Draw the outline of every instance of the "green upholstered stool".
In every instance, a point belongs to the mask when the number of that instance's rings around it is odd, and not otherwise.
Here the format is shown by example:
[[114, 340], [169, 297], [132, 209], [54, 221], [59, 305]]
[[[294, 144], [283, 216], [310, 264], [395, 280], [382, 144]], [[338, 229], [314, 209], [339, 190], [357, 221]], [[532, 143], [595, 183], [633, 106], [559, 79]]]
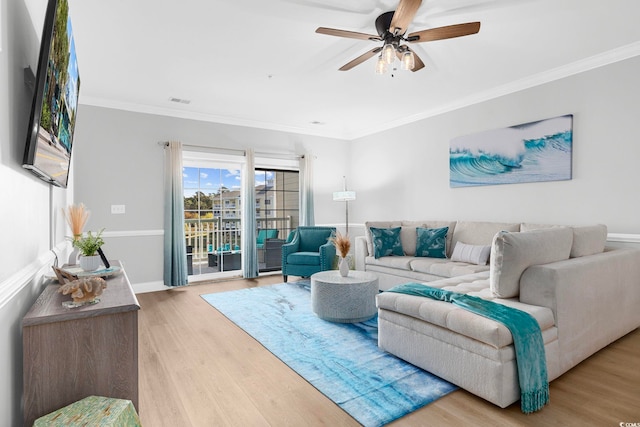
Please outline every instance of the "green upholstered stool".
[[137, 427], [141, 426], [138, 416], [131, 401], [127, 400], [95, 396], [90, 396], [42, 417], [38, 418], [34, 423], [34, 427], [67, 426], [92, 426]]

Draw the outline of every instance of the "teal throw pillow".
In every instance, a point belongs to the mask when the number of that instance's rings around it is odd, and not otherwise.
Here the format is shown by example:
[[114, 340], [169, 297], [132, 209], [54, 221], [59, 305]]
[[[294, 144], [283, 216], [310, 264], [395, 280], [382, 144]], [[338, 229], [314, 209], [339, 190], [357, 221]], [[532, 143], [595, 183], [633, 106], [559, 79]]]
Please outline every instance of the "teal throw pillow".
[[416, 256], [421, 257], [442, 258], [446, 258], [446, 238], [449, 227], [435, 228], [427, 228], [417, 227], [416, 230], [417, 235]]
[[384, 256], [403, 256], [404, 254], [401, 242], [400, 235], [401, 227], [391, 228], [380, 228], [370, 227], [370, 231], [372, 236], [372, 240], [374, 251], [374, 256], [376, 259]]

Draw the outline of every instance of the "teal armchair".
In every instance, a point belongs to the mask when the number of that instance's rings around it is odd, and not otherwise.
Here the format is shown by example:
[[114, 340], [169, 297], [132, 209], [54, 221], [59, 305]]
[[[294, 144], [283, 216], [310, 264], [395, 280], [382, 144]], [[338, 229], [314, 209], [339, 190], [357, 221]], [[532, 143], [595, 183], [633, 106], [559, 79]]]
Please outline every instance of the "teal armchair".
[[336, 253], [335, 246], [329, 240], [335, 233], [336, 229], [333, 227], [314, 227], [302, 226], [294, 230], [292, 240], [282, 246], [282, 274], [286, 283], [289, 275], [293, 275], [303, 277], [308, 277], [317, 272], [323, 271], [331, 269]]

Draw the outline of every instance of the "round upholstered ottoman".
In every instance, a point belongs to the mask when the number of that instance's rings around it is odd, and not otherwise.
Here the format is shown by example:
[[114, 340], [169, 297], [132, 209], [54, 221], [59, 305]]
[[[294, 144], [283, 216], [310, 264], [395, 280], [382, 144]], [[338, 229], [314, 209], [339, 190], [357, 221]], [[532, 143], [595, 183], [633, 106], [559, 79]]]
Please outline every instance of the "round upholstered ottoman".
[[351, 323], [364, 321], [369, 319], [377, 313], [375, 298], [378, 293], [378, 277], [372, 273], [359, 271], [350, 271], [347, 277], [342, 277], [338, 270], [328, 270], [311, 275], [311, 302], [313, 312], [320, 318], [328, 321], [344, 323]]

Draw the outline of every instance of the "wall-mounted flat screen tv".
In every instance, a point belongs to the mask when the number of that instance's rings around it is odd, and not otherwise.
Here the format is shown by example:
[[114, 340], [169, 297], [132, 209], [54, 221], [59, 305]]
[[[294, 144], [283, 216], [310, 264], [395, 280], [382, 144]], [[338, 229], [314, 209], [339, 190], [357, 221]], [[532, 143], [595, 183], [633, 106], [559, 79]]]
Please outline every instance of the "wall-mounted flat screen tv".
[[43, 180], [60, 187], [67, 186], [78, 103], [80, 83], [74, 40], [67, 0], [49, 0], [45, 18], [36, 76], [34, 96], [30, 116], [28, 132], [23, 162], [23, 167], [30, 170]]

